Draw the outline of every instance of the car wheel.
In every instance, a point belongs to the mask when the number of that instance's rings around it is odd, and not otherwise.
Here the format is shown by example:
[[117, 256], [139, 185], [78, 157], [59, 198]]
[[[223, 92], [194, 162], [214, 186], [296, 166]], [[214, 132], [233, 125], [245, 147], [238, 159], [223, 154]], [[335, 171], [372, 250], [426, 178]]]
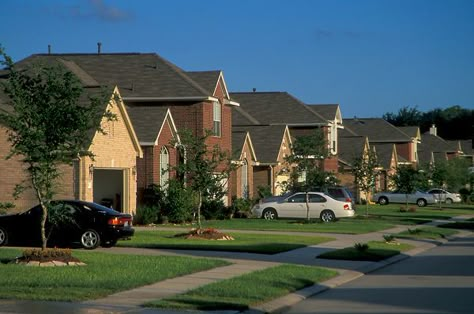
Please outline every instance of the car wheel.
[[112, 240], [106, 241], [100, 245], [103, 247], [106, 248], [110, 248], [116, 245], [117, 241], [117, 239]]
[[336, 217], [333, 211], [329, 210], [323, 210], [320, 215], [320, 219], [324, 222], [330, 222], [335, 220], [336, 218]]
[[453, 200], [449, 198], [446, 199], [446, 204], [452, 204], [453, 202]]
[[418, 199], [417, 202], [416, 202], [419, 207], [425, 207], [427, 205], [427, 201], [424, 199]]
[[278, 218], [277, 212], [272, 208], [268, 208], [270, 209], [265, 209], [262, 214], [262, 218], [266, 219], [267, 220], [273, 220]]
[[381, 205], [387, 205], [389, 203], [387, 198], [385, 197], [381, 197], [378, 199], [378, 203]]
[[94, 230], [93, 229], [89, 229], [84, 232], [81, 236], [81, 245], [86, 249], [93, 249], [97, 248], [100, 244], [100, 237], [98, 233]]
[[1, 227], [0, 228], [0, 246], [3, 246], [7, 244], [8, 240], [8, 235], [5, 229]]

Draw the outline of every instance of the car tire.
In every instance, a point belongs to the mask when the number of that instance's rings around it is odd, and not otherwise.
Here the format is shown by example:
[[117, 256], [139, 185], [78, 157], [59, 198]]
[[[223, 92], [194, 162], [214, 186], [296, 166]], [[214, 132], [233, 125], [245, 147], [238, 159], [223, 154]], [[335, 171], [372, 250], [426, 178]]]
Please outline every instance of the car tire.
[[8, 242], [8, 235], [6, 229], [5, 229], [2, 227], [0, 227], [0, 246], [3, 246], [7, 244]]
[[96, 231], [92, 229], [89, 229], [82, 233], [80, 240], [82, 247], [85, 249], [91, 250], [97, 248], [100, 244], [100, 236], [97, 231]]
[[388, 205], [388, 203], [389, 203], [387, 198], [385, 197], [381, 197], [378, 199], [378, 203], [381, 205]]
[[110, 248], [116, 245], [117, 241], [117, 239], [112, 240], [106, 241], [101, 244], [102, 247], [106, 248]]
[[416, 203], [419, 207], [425, 207], [427, 205], [427, 201], [424, 199], [418, 199]]
[[335, 220], [336, 218], [336, 217], [333, 211], [329, 210], [323, 210], [320, 215], [320, 219], [324, 222], [330, 222]]
[[278, 218], [278, 215], [275, 209], [271, 208], [267, 208], [269, 209], [265, 209], [262, 213], [262, 218], [264, 218], [266, 220], [274, 220]]
[[453, 202], [454, 201], [450, 198], [447, 198], [446, 200], [446, 204], [452, 204]]

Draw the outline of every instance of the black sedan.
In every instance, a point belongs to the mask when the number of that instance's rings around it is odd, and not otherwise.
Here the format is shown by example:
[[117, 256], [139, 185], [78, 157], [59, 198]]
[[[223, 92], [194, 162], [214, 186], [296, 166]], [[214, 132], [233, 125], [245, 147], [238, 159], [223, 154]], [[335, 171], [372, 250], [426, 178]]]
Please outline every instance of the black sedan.
[[[82, 201], [70, 200], [52, 201], [49, 211], [49, 218], [46, 225], [46, 232], [49, 237], [48, 242], [48, 246], [52, 246], [69, 247], [77, 244], [86, 249], [94, 249], [100, 246], [107, 247], [111, 247], [115, 245], [119, 239], [127, 239], [133, 236], [132, 219], [131, 215], [118, 212], [110, 208], [94, 203]], [[16, 245], [22, 245], [41, 246], [41, 230], [40, 226], [41, 222], [42, 212], [41, 206], [37, 205], [29, 210], [18, 214], [0, 216], [0, 247], [7, 244]]]

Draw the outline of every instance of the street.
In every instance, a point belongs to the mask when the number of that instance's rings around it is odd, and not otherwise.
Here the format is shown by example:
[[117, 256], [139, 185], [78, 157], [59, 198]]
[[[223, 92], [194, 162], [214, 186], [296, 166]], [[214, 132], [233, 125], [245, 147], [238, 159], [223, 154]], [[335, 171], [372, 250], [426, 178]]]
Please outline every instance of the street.
[[286, 313], [412, 313], [474, 313], [474, 237], [457, 239], [400, 262], [379, 270], [348, 283], [314, 296], [297, 304], [289, 309]]

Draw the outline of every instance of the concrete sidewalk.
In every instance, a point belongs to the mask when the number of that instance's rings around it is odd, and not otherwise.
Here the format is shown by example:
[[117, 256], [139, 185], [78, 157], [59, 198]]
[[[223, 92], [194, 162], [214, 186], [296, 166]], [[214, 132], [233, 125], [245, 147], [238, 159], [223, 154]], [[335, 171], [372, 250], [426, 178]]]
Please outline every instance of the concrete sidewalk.
[[[278, 311], [315, 294], [337, 286], [357, 278], [363, 275], [419, 253], [447, 241], [411, 240], [405, 240], [401, 241], [413, 245], [414, 249], [381, 262], [345, 261], [321, 259], [316, 258], [319, 254], [328, 251], [352, 246], [356, 243], [364, 243], [374, 240], [383, 241], [383, 235], [401, 232], [407, 230], [407, 226], [398, 226], [391, 229], [359, 235], [335, 234], [324, 234], [306, 233], [312, 235], [318, 235], [335, 238], [336, 240], [321, 244], [272, 255], [229, 252], [207, 251], [196, 251], [144, 249], [118, 247], [103, 250], [109, 253], [147, 255], [177, 255], [197, 257], [208, 257], [226, 259], [234, 264], [167, 280], [150, 285], [114, 294], [102, 299], [84, 302], [83, 306], [103, 309], [120, 307], [128, 313], [142, 313], [140, 306], [145, 303], [183, 293], [203, 285], [222, 280], [285, 263], [326, 267], [337, 270], [340, 275], [325, 282], [304, 289], [258, 306], [253, 307], [248, 313], [269, 313]], [[461, 231], [456, 237], [471, 236], [471, 232]], [[146, 313], [164, 313], [160, 310], [146, 309]], [[457, 217], [452, 220], [459, 221], [469, 217]], [[447, 222], [445, 221], [438, 221], [429, 224], [434, 225]], [[263, 234], [268, 233], [286, 233], [284, 232], [259, 232]]]

